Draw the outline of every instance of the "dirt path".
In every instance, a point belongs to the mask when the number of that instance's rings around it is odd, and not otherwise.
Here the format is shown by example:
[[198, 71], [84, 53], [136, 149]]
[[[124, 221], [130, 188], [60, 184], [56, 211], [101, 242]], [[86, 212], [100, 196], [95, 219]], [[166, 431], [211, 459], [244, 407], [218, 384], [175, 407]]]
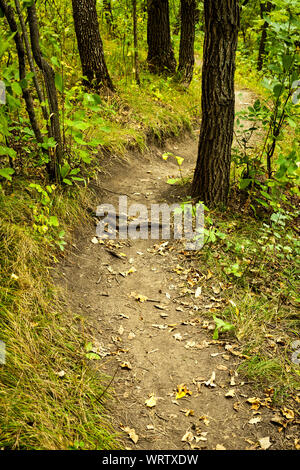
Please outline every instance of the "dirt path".
[[[181, 449], [254, 449], [258, 448], [283, 449], [293, 448], [293, 441], [269, 421], [276, 412], [269, 407], [270, 399], [267, 392], [257, 390], [236, 372], [241, 360], [239, 346], [230, 335], [221, 341], [212, 341], [214, 324], [205, 313], [213, 307], [222, 307], [222, 288], [215, 285], [213, 276], [191, 256], [182, 255], [183, 246], [179, 242], [144, 240], [114, 241], [94, 244], [95, 227], [90, 227], [76, 243], [73, 254], [69, 255], [62, 269], [62, 283], [69, 293], [70, 307], [88, 318], [93, 338], [94, 351], [103, 357], [103, 361], [92, 361], [104, 372], [114, 377], [112, 385], [115, 392], [109, 410], [116, 430], [121, 431], [125, 448], [158, 450]], [[163, 150], [154, 148], [146, 155], [132, 155], [129, 164], [114, 163], [101, 184], [110, 190], [98, 203], [108, 202], [117, 207], [119, 194], [129, 195], [128, 205], [134, 202], [146, 204], [179, 201], [175, 188], [165, 183], [168, 177], [177, 176], [177, 164], [162, 159]], [[198, 138], [186, 137], [182, 141], [168, 144], [164, 150], [184, 157], [183, 174], [190, 174], [195, 165]], [[237, 92], [237, 108], [239, 109], [254, 100], [251, 92]], [[177, 386], [182, 386], [184, 397], [176, 399]], [[261, 397], [260, 407], [246, 400]], [[197, 287], [203, 288], [201, 294], [195, 297]], [[139, 295], [145, 296], [149, 299], [141, 302]], [[114, 256], [109, 250], [119, 253], [119, 257]]]

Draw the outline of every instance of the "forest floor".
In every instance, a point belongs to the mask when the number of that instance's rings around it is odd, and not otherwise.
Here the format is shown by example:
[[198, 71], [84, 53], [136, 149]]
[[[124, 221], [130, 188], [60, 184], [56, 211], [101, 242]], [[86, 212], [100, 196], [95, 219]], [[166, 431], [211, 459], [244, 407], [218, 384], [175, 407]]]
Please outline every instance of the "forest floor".
[[[96, 367], [114, 380], [107, 379], [108, 391], [113, 396], [106, 404], [111, 421], [125, 448], [150, 450], [207, 449], [293, 449], [297, 430], [296, 425], [279, 430], [281, 411], [272, 405], [271, 392], [241, 374], [237, 369], [243, 360], [240, 344], [234, 336], [223, 336], [213, 341], [214, 322], [206, 313], [213, 306], [222, 305], [222, 289], [215, 285], [214, 275], [191, 254], [187, 255], [182, 242], [177, 240], [125, 240], [95, 241], [95, 225], [79, 230], [71, 251], [56, 274], [57, 280], [66, 292], [70, 309], [86, 318], [94, 352], [102, 357], [102, 361], [91, 361], [91, 367]], [[109, 203], [118, 209], [119, 195], [128, 195], [128, 204], [139, 203], [149, 206], [154, 203], [174, 203], [184, 199], [185, 187], [167, 185], [167, 178], [177, 177], [178, 168], [175, 161], [162, 159], [162, 154], [169, 151], [184, 158], [183, 176], [191, 175], [196, 163], [198, 132], [180, 139], [167, 141], [163, 149], [153, 146], [143, 155], [133, 151], [126, 162], [115, 159], [109, 160], [99, 183], [99, 204]], [[254, 101], [255, 95], [247, 90], [237, 91], [237, 110], [241, 109]], [[200, 281], [188, 293], [186, 289], [188, 278]], [[201, 294], [195, 296], [196, 286], [202, 286]]]

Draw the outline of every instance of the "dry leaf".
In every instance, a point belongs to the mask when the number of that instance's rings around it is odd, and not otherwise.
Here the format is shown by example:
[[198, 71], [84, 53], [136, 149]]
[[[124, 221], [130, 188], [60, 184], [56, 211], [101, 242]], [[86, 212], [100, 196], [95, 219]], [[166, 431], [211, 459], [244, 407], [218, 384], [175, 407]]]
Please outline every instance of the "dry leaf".
[[136, 444], [138, 441], [139, 437], [136, 433], [134, 429], [132, 428], [121, 426], [121, 429], [128, 434], [131, 440]]
[[179, 341], [182, 341], [183, 338], [181, 334], [179, 333], [177, 333], [173, 335], [174, 338]]
[[140, 302], [144, 302], [148, 300], [148, 297], [140, 294], [138, 294], [135, 292], [131, 292], [130, 295], [130, 297], [136, 298], [134, 299]]
[[225, 395], [226, 398], [231, 398], [235, 397], [235, 391], [234, 389], [230, 389]]
[[209, 380], [205, 382], [205, 385], [208, 386], [212, 387], [216, 387], [216, 384], [214, 383], [215, 379], [216, 376], [214, 371], [213, 371], [211, 376]]
[[226, 448], [222, 445], [218, 444], [217, 443], [215, 451], [216, 450], [226, 450]]
[[197, 298], [201, 295], [202, 291], [202, 287], [198, 287], [195, 292], [195, 298]]
[[261, 417], [255, 417], [251, 419], [247, 422], [250, 424], [256, 424], [260, 422], [261, 422]]
[[194, 410], [190, 409], [181, 409], [180, 411], [184, 413], [186, 417], [187, 415], [187, 417], [190, 416], [194, 416]]
[[293, 419], [294, 419], [295, 415], [294, 417], [294, 411], [285, 407], [284, 406], [281, 410], [281, 412], [285, 418], [290, 419], [288, 420]]
[[210, 421], [207, 416], [204, 416], [206, 415], [199, 417], [199, 420], [204, 422], [203, 423], [207, 426], [209, 425]]
[[187, 387], [185, 384], [181, 384], [177, 386], [176, 400], [179, 399], [180, 399], [187, 395], [192, 395], [192, 393]]
[[151, 394], [149, 398], [145, 400], [145, 403], [147, 407], [151, 408], [155, 406], [156, 406], [157, 402], [157, 398], [153, 395], [155, 394]]
[[267, 450], [271, 445], [270, 439], [269, 437], [265, 437], [260, 439], [259, 438], [259, 443], [260, 445], [263, 450]]
[[187, 442], [191, 443], [194, 438], [194, 435], [191, 433], [193, 432], [187, 431], [183, 437], [182, 437], [181, 441], [183, 442]]
[[131, 370], [132, 368], [131, 364], [128, 362], [122, 362], [124, 363], [120, 363], [122, 364], [120, 365], [122, 369], [124, 369]]

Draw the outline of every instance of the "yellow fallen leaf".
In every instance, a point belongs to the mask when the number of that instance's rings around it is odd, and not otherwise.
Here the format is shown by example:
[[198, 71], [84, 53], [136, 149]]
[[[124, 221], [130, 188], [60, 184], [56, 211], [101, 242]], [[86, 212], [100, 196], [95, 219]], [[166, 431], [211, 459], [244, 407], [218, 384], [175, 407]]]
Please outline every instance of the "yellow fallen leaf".
[[136, 300], [140, 302], [144, 302], [148, 300], [148, 297], [140, 294], [138, 294], [135, 292], [131, 292], [130, 297], [132, 297], [136, 299]]
[[192, 392], [189, 390], [185, 384], [181, 384], [177, 386], [177, 388], [176, 399], [180, 399], [187, 395], [192, 395]]
[[285, 418], [290, 419], [294, 419], [295, 415], [294, 416], [294, 411], [285, 407], [284, 406], [281, 410], [281, 412]]

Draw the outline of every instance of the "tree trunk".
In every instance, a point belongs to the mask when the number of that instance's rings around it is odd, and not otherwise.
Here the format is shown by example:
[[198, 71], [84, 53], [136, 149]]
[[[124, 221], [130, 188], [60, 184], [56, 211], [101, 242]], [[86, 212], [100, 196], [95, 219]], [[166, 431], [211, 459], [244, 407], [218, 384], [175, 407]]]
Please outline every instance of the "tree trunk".
[[105, 60], [102, 41], [99, 30], [99, 26], [96, 7], [96, 0], [72, 0], [73, 14], [74, 23], [84, 79], [85, 86], [92, 89], [108, 89], [113, 92], [115, 90], [108, 72]]
[[27, 55], [27, 57], [31, 72], [33, 73], [33, 81], [42, 110], [43, 116], [46, 122], [49, 135], [51, 137], [51, 130], [49, 126], [48, 127], [49, 116], [47, 108], [45, 104], [45, 99], [42, 90], [38, 81], [37, 75], [33, 59], [26, 27], [21, 7], [19, 0], [15, 0], [16, 9], [17, 11], [21, 27]]
[[238, 0], [204, 0], [205, 32], [202, 77], [202, 115], [197, 162], [192, 185], [192, 195], [195, 199], [200, 200], [210, 207], [219, 204], [226, 204], [229, 190], [230, 176], [231, 150], [234, 126], [234, 107], [235, 103], [234, 86], [235, 56], [237, 44], [239, 24], [239, 9]]
[[103, 10], [106, 23], [109, 29], [109, 31], [110, 35], [114, 35], [114, 22], [113, 17], [111, 4], [111, 0], [103, 0]]
[[[25, 51], [23, 41], [21, 36], [18, 30], [17, 24], [15, 20], [13, 8], [4, 0], [0, 0], [0, 7], [4, 14], [6, 18], [10, 28], [11, 32], [14, 33], [14, 41], [15, 41], [18, 58], [19, 68], [19, 77], [20, 81], [24, 80], [26, 76], [26, 68]], [[28, 88], [23, 86], [22, 88], [22, 92], [30, 122], [35, 135], [35, 137], [38, 143], [42, 143], [43, 139], [36, 116], [32, 96]]]
[[194, 62], [194, 44], [195, 36], [196, 14], [196, 0], [181, 0], [181, 30], [180, 41], [179, 60], [178, 71], [180, 74], [180, 80], [186, 84], [190, 84], [193, 76]]
[[33, 5], [27, 8], [32, 51], [35, 62], [43, 74], [45, 83], [50, 112], [51, 133], [56, 142], [55, 150], [49, 163], [49, 169], [50, 177], [54, 180], [59, 181], [60, 179], [59, 165], [62, 163], [63, 155], [62, 141], [61, 137], [60, 122], [57, 94], [55, 83], [55, 74], [53, 69], [43, 56], [40, 47], [39, 29], [35, 3]]
[[[262, 27], [262, 31], [261, 36], [259, 48], [257, 67], [257, 71], [261, 71], [263, 66], [265, 54], [265, 50], [267, 38], [268, 23], [269, 22], [265, 21]], [[260, 6], [260, 14], [262, 20], [264, 16], [264, 13], [267, 13], [271, 11], [273, 6], [271, 2], [266, 2], [268, 3], [261, 3]]]
[[139, 66], [138, 47], [137, 26], [137, 4], [136, 0], [132, 0], [132, 5], [133, 25], [133, 29], [134, 49], [134, 67], [135, 79], [137, 84], [140, 85]]
[[149, 69], [152, 73], [163, 74], [161, 73], [173, 74], [176, 70], [176, 62], [171, 42], [169, 12], [169, 5], [168, 0], [148, 0], [148, 13], [147, 32], [148, 54], [147, 60]]

